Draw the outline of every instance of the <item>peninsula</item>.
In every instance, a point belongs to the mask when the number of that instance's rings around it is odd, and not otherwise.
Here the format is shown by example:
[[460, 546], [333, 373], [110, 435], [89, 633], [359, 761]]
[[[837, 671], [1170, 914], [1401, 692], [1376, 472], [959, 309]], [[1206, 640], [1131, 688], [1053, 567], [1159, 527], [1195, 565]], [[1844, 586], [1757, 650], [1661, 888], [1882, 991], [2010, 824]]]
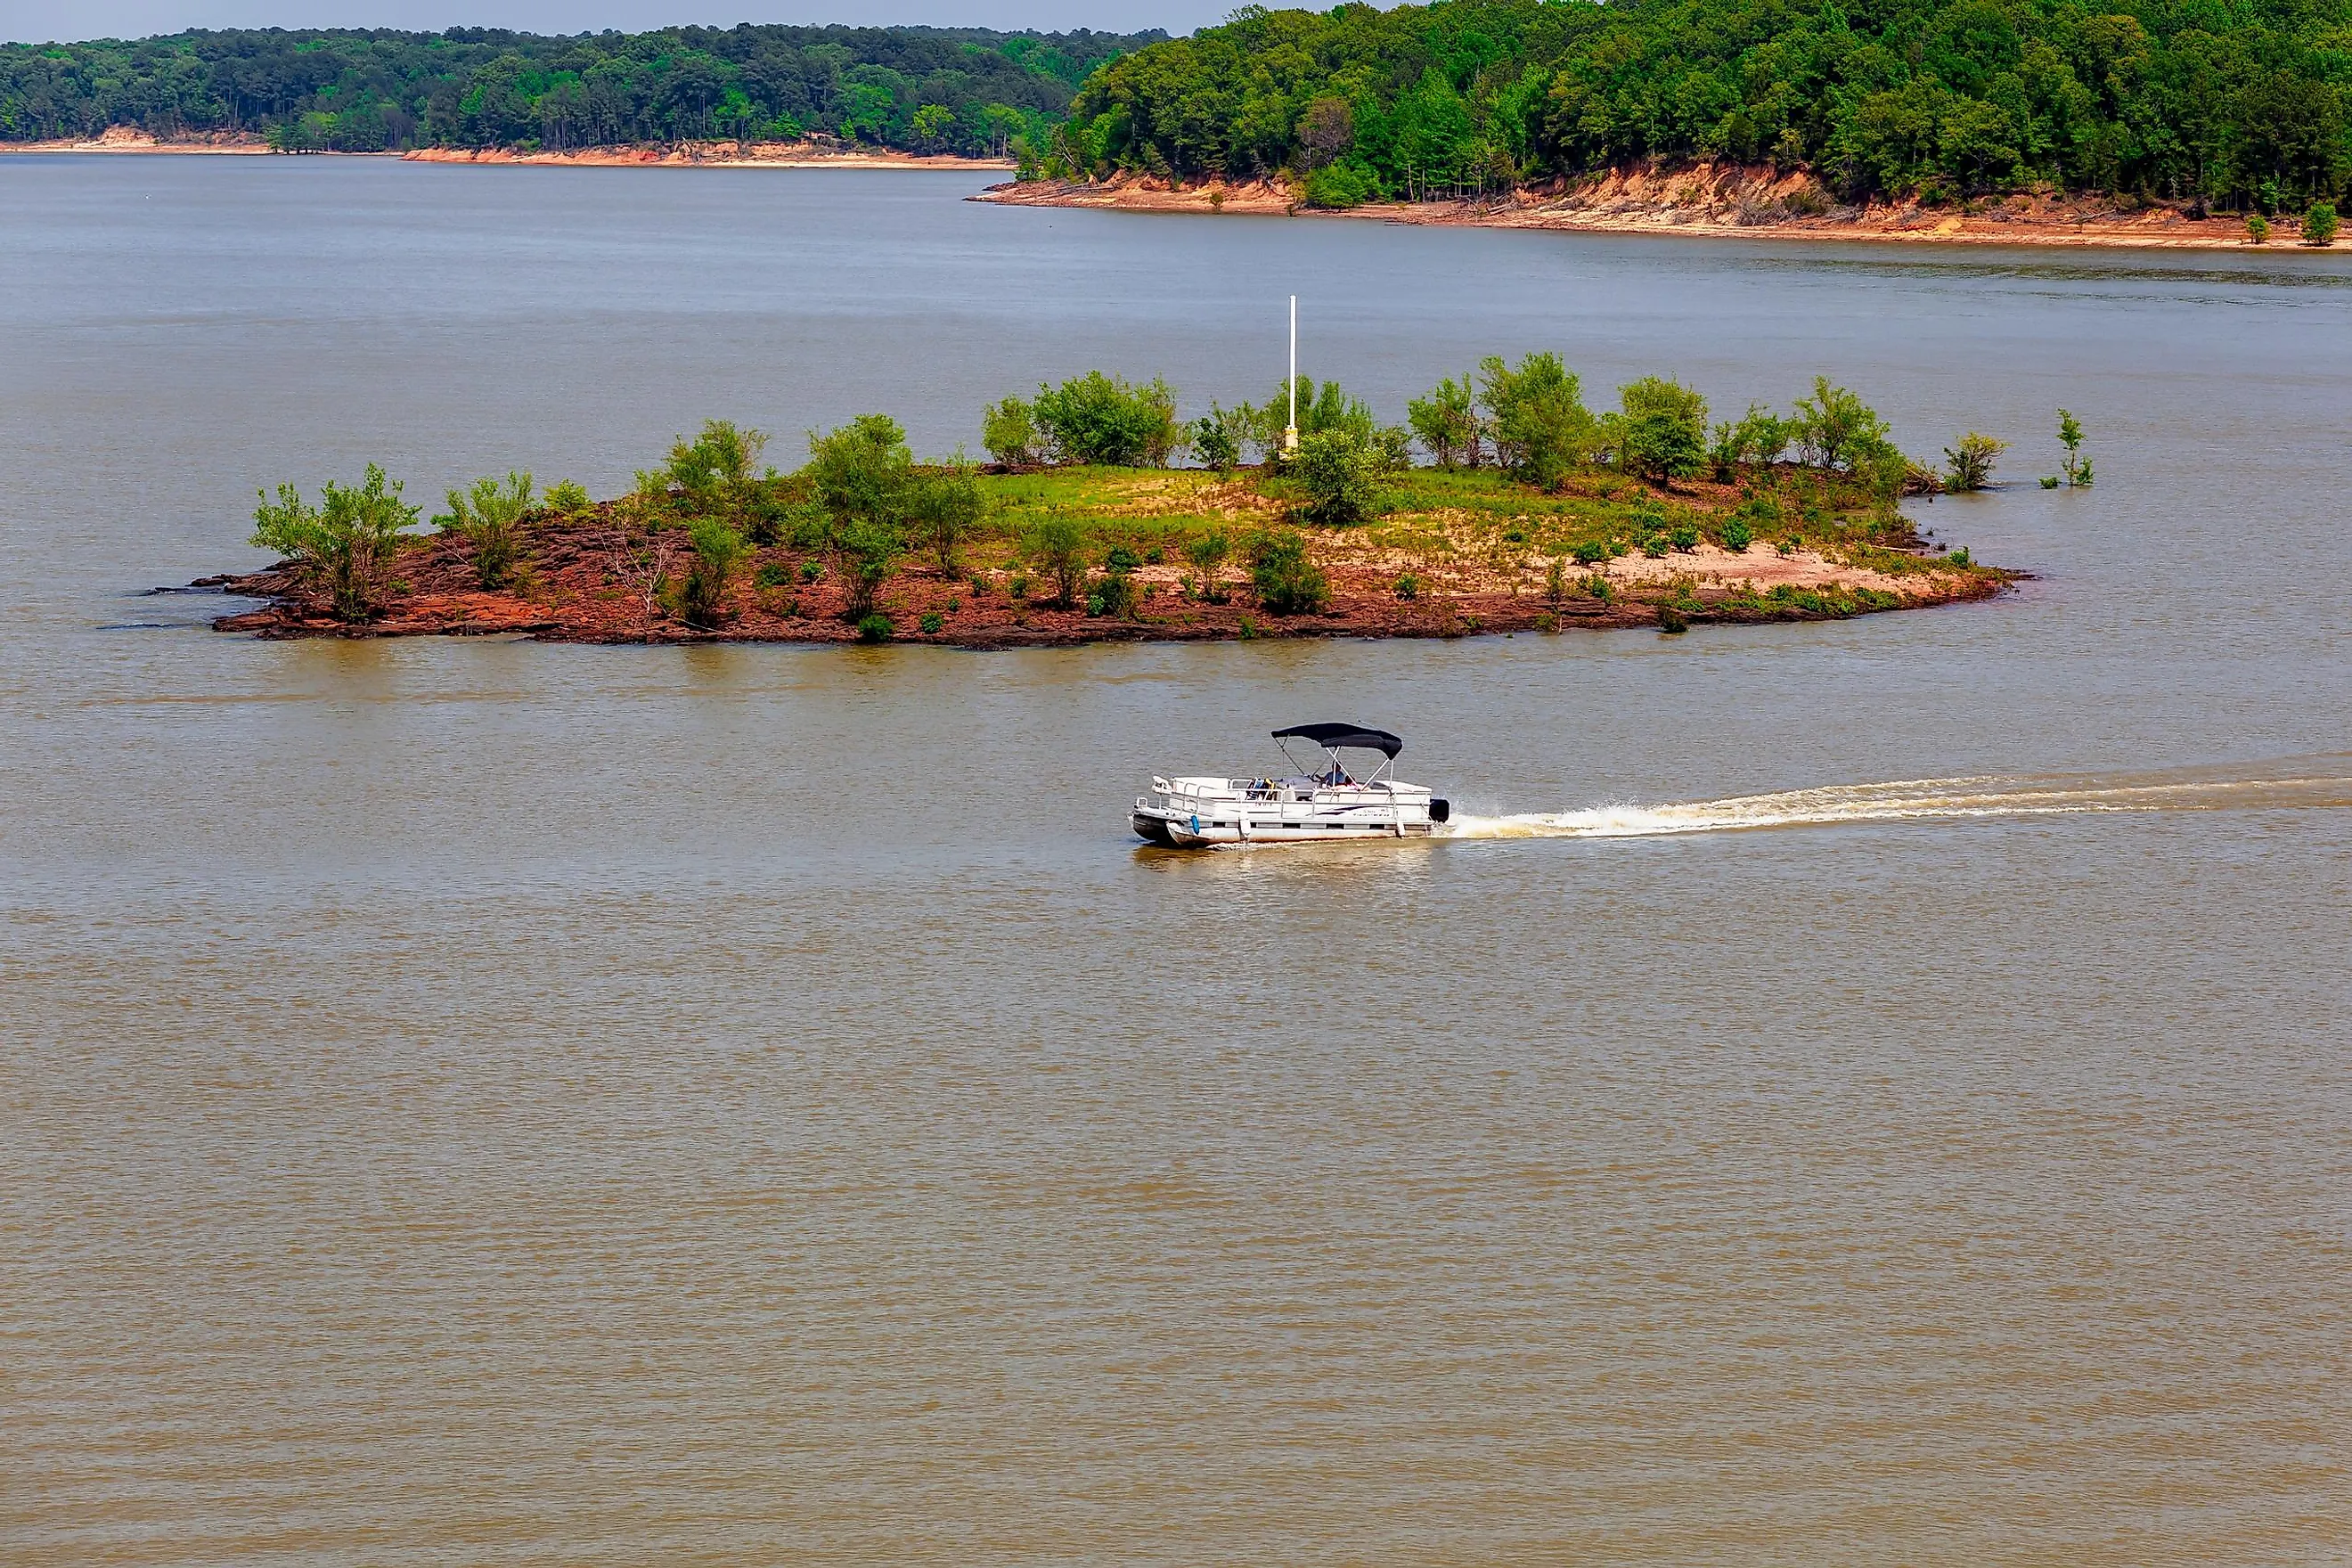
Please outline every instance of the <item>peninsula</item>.
[[1109, 58], [1090, 75], [1045, 141], [1023, 143], [1019, 185], [992, 194], [995, 201], [1150, 209], [1357, 213], [1404, 222], [1749, 237], [2206, 247], [2333, 243], [2347, 187], [2340, 19], [2284, 0], [2247, 0], [2222, 26], [2187, 8], [1987, 7], [1977, 0], [1935, 0], [1900, 9], [1754, 7], [1719, 0], [1669, 5], [1552, 5], [1535, 0], [1448, 0], [1322, 10], [1240, 8], [1225, 23]]
[[1477, 195], [1364, 201], [1340, 205], [1314, 205], [1307, 184], [1277, 174], [1236, 184], [1211, 179], [1192, 183], [1148, 174], [1117, 173], [1101, 179], [1034, 179], [996, 184], [968, 199], [999, 205], [1184, 214], [1367, 219], [1414, 226], [1468, 226], [1696, 237], [2189, 249], [2292, 248], [2296, 234], [2250, 228], [2245, 216], [2214, 212], [2200, 202], [2126, 199], [2043, 190], [1955, 202], [1906, 195], [1839, 202], [1807, 173], [1732, 163], [1648, 162]]
[[1017, 165], [1009, 158], [980, 153], [906, 151], [884, 145], [851, 142], [831, 136], [803, 135], [785, 140], [720, 139], [628, 142], [559, 149], [510, 147], [425, 147], [395, 152], [273, 146], [268, 137], [254, 132], [188, 132], [164, 137], [118, 124], [94, 136], [0, 145], [9, 152], [51, 153], [264, 155], [278, 152], [322, 153], [335, 157], [394, 158], [412, 163], [572, 167], [929, 169], [1012, 172]]
[[[1903, 457], [1860, 398], [1822, 379], [1787, 417], [1759, 407], [1709, 427], [1702, 397], [1659, 377], [1621, 388], [1619, 408], [1594, 414], [1556, 357], [1538, 353], [1438, 386], [1411, 405], [1410, 426], [1384, 426], [1338, 384], [1308, 383], [1179, 424], [1171, 390], [1095, 373], [991, 406], [983, 422], [993, 463], [917, 463], [897, 423], [877, 414], [809, 437], [809, 461], [788, 474], [760, 464], [767, 437], [720, 420], [677, 442], [627, 495], [597, 502], [572, 483], [541, 493], [520, 471], [451, 492], [432, 533], [415, 531], [422, 510], [376, 468], [359, 485], [330, 484], [316, 505], [288, 485], [257, 509], [255, 542], [287, 557], [270, 568], [194, 584], [268, 603], [217, 619], [219, 629], [268, 637], [509, 634], [572, 641], [918, 641], [984, 648], [1087, 642], [1344, 636], [1402, 637], [1833, 618], [1991, 597], [2017, 576], [1933, 542], [1898, 506], [1900, 497], [1984, 486], [2003, 443], [1970, 433], [1946, 479]], [[1202, 466], [1168, 466], [1184, 449]]]

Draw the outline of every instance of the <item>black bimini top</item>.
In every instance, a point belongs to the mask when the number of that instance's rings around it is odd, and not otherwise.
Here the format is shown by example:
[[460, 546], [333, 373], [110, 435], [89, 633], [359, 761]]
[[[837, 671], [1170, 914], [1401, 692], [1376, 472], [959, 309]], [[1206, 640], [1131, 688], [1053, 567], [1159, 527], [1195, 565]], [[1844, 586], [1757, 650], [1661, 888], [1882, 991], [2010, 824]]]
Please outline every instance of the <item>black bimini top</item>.
[[1328, 749], [1356, 748], [1378, 750], [1392, 760], [1401, 752], [1403, 743], [1400, 737], [1389, 732], [1349, 723], [1324, 722], [1300, 725], [1271, 732], [1276, 739], [1303, 738]]

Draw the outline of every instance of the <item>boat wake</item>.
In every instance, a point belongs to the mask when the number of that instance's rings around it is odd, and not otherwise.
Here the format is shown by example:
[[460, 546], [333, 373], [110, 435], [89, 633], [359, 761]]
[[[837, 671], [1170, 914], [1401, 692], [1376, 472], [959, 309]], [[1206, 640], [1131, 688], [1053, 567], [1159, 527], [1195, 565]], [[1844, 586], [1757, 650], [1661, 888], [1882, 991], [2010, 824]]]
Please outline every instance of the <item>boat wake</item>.
[[2352, 754], [2330, 754], [2256, 765], [2126, 773], [1932, 779], [1824, 787], [1658, 806], [1609, 805], [1554, 814], [1457, 815], [1442, 836], [1457, 840], [1566, 837], [1612, 838], [1951, 818], [2032, 816], [2088, 814], [2329, 809], [2352, 806]]

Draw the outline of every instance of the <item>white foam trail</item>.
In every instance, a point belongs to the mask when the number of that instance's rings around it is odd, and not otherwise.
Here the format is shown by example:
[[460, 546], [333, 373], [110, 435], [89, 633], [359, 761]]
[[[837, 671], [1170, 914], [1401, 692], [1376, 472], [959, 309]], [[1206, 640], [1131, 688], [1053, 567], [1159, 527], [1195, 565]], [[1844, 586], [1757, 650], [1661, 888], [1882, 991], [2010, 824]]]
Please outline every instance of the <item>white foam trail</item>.
[[2336, 807], [2352, 805], [2352, 758], [2298, 759], [2274, 774], [2251, 769], [2225, 778], [2210, 770], [2143, 774], [2031, 778], [1972, 777], [1824, 787], [1693, 803], [1655, 805], [1608, 805], [1554, 814], [1457, 816], [1444, 836], [1460, 840], [1553, 837], [1612, 838], [1923, 819], [2148, 812]]

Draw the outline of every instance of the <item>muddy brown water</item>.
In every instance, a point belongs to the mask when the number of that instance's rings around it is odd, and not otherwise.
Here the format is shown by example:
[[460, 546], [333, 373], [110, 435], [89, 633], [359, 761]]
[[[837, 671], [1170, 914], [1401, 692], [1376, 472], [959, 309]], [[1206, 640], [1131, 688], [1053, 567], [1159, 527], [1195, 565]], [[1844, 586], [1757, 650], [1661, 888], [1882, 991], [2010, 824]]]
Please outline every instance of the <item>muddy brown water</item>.
[[[0, 175], [0, 1555], [11, 1563], [2309, 1563], [2352, 1546], [2352, 1118], [2344, 960], [2352, 900], [2352, 656], [2345, 627], [2347, 259], [1874, 250], [984, 208], [962, 174], [437, 168], [341, 160], [9, 159]], [[1868, 394], [1921, 453], [1974, 427], [2016, 439], [2005, 474], [2055, 472], [2054, 407], [2089, 425], [2100, 483], [2077, 494], [2025, 487], [1922, 512], [1939, 536], [2040, 577], [2002, 603], [1829, 625], [1418, 643], [1108, 647], [1028, 653], [241, 642], [204, 629], [220, 600], [141, 591], [258, 560], [243, 543], [254, 487], [387, 464], [417, 498], [511, 464], [609, 490], [706, 415], [798, 432], [884, 406], [929, 451], [975, 441], [982, 400], [1092, 365], [1171, 378], [1191, 408], [1269, 391], [1296, 289], [1305, 359], [1382, 407], [1486, 353], [1558, 347], [1593, 388], [1675, 373], [1731, 411], [1830, 372]], [[1267, 729], [1326, 716], [1386, 725], [1466, 820], [1446, 842], [1180, 858], [1138, 851], [1123, 814], [1152, 772], [1268, 766]]]

